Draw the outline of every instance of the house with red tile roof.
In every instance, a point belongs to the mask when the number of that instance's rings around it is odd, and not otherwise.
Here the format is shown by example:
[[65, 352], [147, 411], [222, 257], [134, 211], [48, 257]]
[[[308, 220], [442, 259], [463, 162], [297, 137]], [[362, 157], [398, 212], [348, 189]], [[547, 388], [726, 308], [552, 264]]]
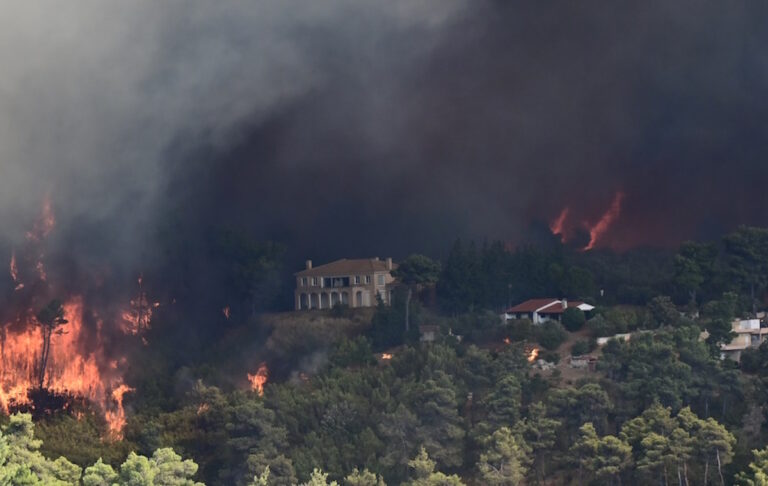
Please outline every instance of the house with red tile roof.
[[569, 308], [576, 308], [586, 313], [594, 309], [594, 306], [581, 301], [569, 301], [565, 299], [544, 298], [540, 299], [531, 299], [514, 306], [507, 309], [504, 315], [505, 320], [518, 319], [528, 319], [537, 325], [548, 320], [560, 321], [564, 311]]

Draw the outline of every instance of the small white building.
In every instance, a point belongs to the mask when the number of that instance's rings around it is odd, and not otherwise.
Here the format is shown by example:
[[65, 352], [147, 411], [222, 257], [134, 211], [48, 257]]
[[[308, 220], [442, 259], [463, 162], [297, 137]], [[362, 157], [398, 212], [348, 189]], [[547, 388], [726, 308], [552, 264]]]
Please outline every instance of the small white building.
[[569, 308], [576, 308], [586, 313], [593, 310], [594, 306], [585, 303], [580, 301], [574, 301], [570, 302], [565, 299], [531, 299], [508, 309], [503, 316], [505, 320], [518, 319], [530, 319], [534, 324], [539, 324], [548, 320], [561, 321], [561, 317], [564, 311]]

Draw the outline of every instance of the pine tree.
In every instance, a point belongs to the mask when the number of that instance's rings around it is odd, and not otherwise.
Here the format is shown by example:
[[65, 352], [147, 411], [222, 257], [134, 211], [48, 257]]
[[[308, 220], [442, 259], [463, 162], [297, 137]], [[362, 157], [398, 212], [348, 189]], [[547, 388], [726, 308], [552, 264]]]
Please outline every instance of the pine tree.
[[526, 446], [521, 438], [515, 436], [509, 428], [501, 427], [488, 439], [486, 451], [480, 455], [480, 459], [477, 465], [484, 484], [496, 486], [515, 486], [521, 483], [524, 479], [531, 461]]

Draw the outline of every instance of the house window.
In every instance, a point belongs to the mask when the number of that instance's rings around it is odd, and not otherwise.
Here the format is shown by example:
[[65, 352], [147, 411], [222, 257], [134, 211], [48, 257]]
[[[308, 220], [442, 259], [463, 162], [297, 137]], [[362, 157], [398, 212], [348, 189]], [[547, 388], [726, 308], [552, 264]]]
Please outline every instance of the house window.
[[301, 280], [301, 286], [306, 287], [308, 285], [308, 281], [307, 277], [303, 277]]
[[312, 277], [311, 283], [312, 281], [312, 286], [316, 286], [317, 284], [317, 279], [316, 277]]
[[356, 277], [355, 275], [355, 284], [360, 284], [361, 282], [361, 278], [358, 274]]
[[378, 285], [384, 285], [385, 283], [385, 278], [383, 274], [377, 276], [377, 281]]
[[365, 282], [366, 284], [370, 284], [371, 282], [371, 277], [370, 275], [366, 275], [365, 278]]

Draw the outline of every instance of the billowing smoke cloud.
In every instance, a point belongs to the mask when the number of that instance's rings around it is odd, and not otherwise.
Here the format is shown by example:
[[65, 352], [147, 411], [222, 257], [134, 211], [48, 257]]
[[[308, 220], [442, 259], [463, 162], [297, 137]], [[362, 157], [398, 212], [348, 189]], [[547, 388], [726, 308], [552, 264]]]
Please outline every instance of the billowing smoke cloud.
[[[218, 151], [244, 139], [247, 133], [300, 98], [337, 81], [329, 76], [328, 64], [343, 64], [368, 55], [367, 50], [389, 49], [389, 41], [402, 33], [414, 31], [427, 38], [461, 8], [461, 2], [434, 2], [430, 1], [360, 2], [340, 0], [325, 2], [302, 1], [150, 2], [110, 5], [94, 1], [79, 2], [62, 9], [55, 1], [8, 6], [0, 19], [0, 149], [0, 224], [11, 243], [19, 244], [46, 196], [50, 196], [59, 223], [58, 238], [80, 248], [82, 255], [101, 252], [115, 258], [135, 255], [163, 210], [161, 197], [175, 178], [202, 166], [216, 172], [216, 161], [182, 160], [196, 148]], [[197, 180], [196, 190], [206, 190], [207, 180]], [[429, 41], [420, 49], [430, 49]]]
[[451, 0], [389, 1], [133, 2], [117, 6], [84, 0], [63, 10], [51, 2], [8, 6], [0, 20], [0, 218], [7, 235], [19, 240], [45, 194], [51, 194], [62, 228], [71, 228], [61, 245], [123, 261], [148, 244], [147, 233], [171, 214], [203, 229], [222, 224], [246, 227], [257, 237], [285, 241], [295, 258], [404, 254], [410, 251], [441, 252], [455, 236], [522, 240], [531, 220], [551, 221], [568, 205], [569, 219], [595, 223], [619, 190], [625, 194], [622, 212], [602, 241], [620, 248], [642, 243], [672, 244], [684, 238], [712, 236], [739, 223], [768, 224], [763, 188], [768, 180], [768, 166], [763, 162], [766, 79], [764, 5], [723, 6], [716, 2], [645, 2], [635, 5], [586, 6], [582, 4]]

